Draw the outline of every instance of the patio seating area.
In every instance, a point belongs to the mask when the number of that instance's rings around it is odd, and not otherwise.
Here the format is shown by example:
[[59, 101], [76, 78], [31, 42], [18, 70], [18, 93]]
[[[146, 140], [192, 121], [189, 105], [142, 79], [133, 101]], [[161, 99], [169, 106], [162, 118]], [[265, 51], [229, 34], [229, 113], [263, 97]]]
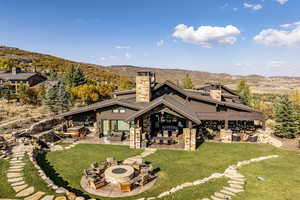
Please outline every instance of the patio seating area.
[[141, 157], [133, 157], [127, 159], [121, 163], [109, 156], [105, 161], [92, 163], [90, 168], [84, 170], [83, 173], [84, 175], [81, 180], [81, 186], [88, 192], [99, 196], [110, 197], [121, 197], [135, 195], [145, 191], [151, 187], [154, 183], [156, 179], [153, 168], [151, 164], [146, 164]]

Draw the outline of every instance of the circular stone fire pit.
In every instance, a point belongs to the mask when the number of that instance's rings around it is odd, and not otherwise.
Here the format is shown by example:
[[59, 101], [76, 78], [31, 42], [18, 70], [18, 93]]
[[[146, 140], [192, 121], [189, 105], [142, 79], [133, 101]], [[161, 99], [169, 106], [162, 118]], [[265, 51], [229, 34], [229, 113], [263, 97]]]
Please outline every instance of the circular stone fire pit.
[[106, 169], [104, 173], [105, 177], [105, 180], [109, 183], [117, 184], [121, 183], [125, 183], [131, 180], [134, 175], [134, 168], [130, 166], [126, 165], [115, 165], [117, 166], [113, 166]]

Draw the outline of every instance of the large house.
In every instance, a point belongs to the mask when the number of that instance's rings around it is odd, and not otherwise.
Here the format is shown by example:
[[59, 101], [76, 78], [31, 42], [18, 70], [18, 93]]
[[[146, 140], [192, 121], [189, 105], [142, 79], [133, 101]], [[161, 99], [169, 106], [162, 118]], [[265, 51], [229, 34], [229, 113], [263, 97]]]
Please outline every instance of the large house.
[[169, 81], [162, 83], [156, 83], [155, 78], [155, 74], [150, 72], [138, 72], [136, 79], [136, 90], [119, 91], [113, 92], [113, 98], [64, 113], [59, 116], [75, 124], [95, 124], [101, 135], [108, 136], [121, 134], [130, 139], [130, 141], [138, 139], [139, 141], [132, 145], [140, 145], [144, 139], [161, 142], [163, 137], [170, 138], [172, 135], [178, 137], [175, 142], [180, 143], [180, 139], [184, 140], [184, 131], [196, 134], [205, 128], [210, 128], [216, 130], [226, 130], [230, 129], [234, 131], [242, 129], [264, 127], [264, 119], [261, 112], [240, 103], [240, 97], [232, 90], [224, 86], [209, 84], [195, 90], [186, 90]]
[[20, 84], [24, 84], [30, 87], [34, 86], [46, 80], [46, 78], [39, 73], [33, 72], [25, 72], [20, 70], [22, 69], [15, 67], [13, 67], [11, 71], [0, 71], [0, 85], [4, 83], [13, 86], [17, 91], [17, 89]]

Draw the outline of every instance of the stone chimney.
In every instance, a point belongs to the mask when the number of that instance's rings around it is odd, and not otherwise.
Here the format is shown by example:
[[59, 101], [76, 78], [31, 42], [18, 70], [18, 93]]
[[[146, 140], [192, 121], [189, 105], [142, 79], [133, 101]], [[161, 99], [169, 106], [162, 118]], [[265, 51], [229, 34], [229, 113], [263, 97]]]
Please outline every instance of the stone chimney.
[[221, 90], [210, 90], [210, 95], [212, 99], [219, 101], [221, 101]]
[[210, 92], [210, 95], [212, 99], [219, 101], [223, 100], [221, 99], [222, 97], [221, 85], [214, 85], [213, 88], [211, 88], [209, 92]]
[[21, 72], [21, 69], [17, 67], [12, 67], [12, 74], [16, 75], [17, 73]]
[[150, 102], [151, 100], [151, 90], [155, 83], [155, 74], [151, 72], [138, 72], [136, 78], [136, 102]]

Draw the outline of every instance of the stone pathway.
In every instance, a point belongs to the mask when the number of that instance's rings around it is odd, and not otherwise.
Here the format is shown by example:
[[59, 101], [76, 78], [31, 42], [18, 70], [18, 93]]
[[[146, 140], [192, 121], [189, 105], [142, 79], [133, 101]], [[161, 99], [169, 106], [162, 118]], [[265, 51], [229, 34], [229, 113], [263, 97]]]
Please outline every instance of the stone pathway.
[[146, 157], [156, 152], [157, 149], [151, 148], [146, 148], [142, 153], [136, 156], [130, 157], [124, 160], [123, 163], [124, 164], [130, 164], [128, 165], [132, 164], [137, 161], [141, 160]]
[[[23, 150], [25, 149], [23, 145], [19, 145], [14, 147], [12, 151], [13, 153], [11, 157], [9, 162], [10, 166], [7, 171], [6, 174], [8, 182], [13, 189], [16, 193], [16, 199], [33, 200], [41, 200], [42, 196], [44, 200], [53, 200], [55, 196], [47, 195], [45, 196], [46, 193], [41, 191], [37, 191], [34, 187], [27, 184], [26, 183], [24, 179], [24, 167], [26, 164], [23, 160], [26, 152]], [[5, 199], [0, 199], [0, 200], [4, 200]]]
[[246, 182], [246, 178], [242, 174], [238, 173], [237, 169], [243, 166], [254, 162], [258, 162], [269, 159], [278, 157], [278, 155], [272, 155], [268, 156], [265, 156], [239, 162], [236, 164], [228, 167], [222, 174], [220, 173], [215, 173], [211, 175], [208, 177], [202, 179], [196, 180], [193, 182], [188, 182], [174, 187], [169, 190], [162, 193], [155, 197], [143, 198], [140, 199], [147, 200], [148, 200], [165, 197], [185, 188], [194, 186], [202, 184], [208, 182], [209, 180], [223, 177], [227, 177], [231, 180], [228, 181], [229, 186], [224, 186], [220, 191], [216, 192], [209, 198], [204, 198], [201, 200], [221, 200], [232, 199], [236, 194], [244, 191], [244, 187]]
[[77, 142], [73, 142], [75, 143], [70, 143], [70, 145], [68, 146], [62, 147], [64, 146], [59, 145], [55, 145], [51, 147], [50, 146], [51, 151], [59, 151], [66, 150], [70, 149], [74, 147], [79, 143]]

